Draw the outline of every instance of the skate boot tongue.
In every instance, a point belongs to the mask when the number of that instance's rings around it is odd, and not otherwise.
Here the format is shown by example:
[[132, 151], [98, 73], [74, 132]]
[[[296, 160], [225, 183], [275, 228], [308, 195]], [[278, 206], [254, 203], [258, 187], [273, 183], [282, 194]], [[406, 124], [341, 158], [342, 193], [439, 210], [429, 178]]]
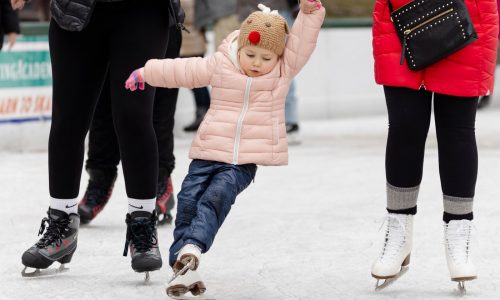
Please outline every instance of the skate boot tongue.
[[150, 219], [152, 215], [152, 213], [151, 212], [143, 211], [135, 211], [130, 214], [131, 218], [135, 220], [146, 219]]
[[63, 219], [68, 219], [69, 217], [69, 215], [65, 212], [63, 211], [50, 208], [49, 209], [49, 214], [50, 218], [57, 221]]

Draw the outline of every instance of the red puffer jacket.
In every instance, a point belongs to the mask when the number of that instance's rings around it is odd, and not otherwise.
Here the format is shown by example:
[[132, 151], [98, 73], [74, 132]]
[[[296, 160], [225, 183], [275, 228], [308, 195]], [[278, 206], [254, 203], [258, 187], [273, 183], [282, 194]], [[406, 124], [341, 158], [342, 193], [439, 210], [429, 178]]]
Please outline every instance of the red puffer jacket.
[[[420, 71], [411, 71], [406, 64], [400, 65], [401, 44], [390, 18], [390, 11], [388, 5], [388, 0], [376, 0], [373, 16], [373, 50], [375, 61], [375, 77], [377, 84], [418, 89], [422, 87], [430, 91], [448, 95], [469, 97], [487, 95], [491, 94], [493, 89], [498, 39], [498, 20], [496, 0], [464, 0], [467, 6], [478, 36], [478, 40], [444, 59]], [[395, 10], [412, 1], [406, 0], [390, 0]]]

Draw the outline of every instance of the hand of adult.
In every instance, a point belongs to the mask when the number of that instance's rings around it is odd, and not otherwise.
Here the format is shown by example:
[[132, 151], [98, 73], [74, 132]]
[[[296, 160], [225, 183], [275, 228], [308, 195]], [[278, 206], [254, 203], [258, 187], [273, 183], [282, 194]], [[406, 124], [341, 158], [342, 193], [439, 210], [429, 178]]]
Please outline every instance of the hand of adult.
[[145, 88], [144, 72], [144, 68], [140, 68], [133, 71], [128, 78], [125, 83], [125, 88], [131, 90], [129, 91], [134, 91], [138, 88], [143, 91]]
[[17, 33], [13, 32], [7, 34], [8, 50], [12, 49], [17, 40]]
[[300, 9], [301, 9], [303, 13], [309, 14], [321, 8], [322, 6], [321, 1], [319, 0], [301, 0], [300, 3]]
[[26, 0], [11, 0], [11, 5], [14, 10], [19, 10], [23, 8], [26, 2]]

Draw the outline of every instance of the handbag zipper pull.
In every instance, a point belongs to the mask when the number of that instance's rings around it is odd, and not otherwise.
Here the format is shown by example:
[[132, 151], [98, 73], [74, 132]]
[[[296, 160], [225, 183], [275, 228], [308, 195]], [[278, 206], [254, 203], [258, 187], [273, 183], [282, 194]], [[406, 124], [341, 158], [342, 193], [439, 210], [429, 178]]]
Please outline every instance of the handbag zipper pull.
[[405, 30], [403, 34], [403, 39], [402, 50], [400, 60], [400, 65], [403, 65], [406, 51], [407, 38], [409, 33], [412, 31], [410, 30]]

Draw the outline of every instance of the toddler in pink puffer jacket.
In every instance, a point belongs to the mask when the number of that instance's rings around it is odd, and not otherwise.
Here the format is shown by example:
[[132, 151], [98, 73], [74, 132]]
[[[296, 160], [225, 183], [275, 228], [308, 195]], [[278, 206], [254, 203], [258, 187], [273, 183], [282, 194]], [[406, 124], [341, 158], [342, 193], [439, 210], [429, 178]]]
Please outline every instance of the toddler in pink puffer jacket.
[[324, 19], [325, 11], [319, 0], [301, 0], [301, 9], [290, 31], [284, 17], [262, 5], [258, 5], [262, 11], [251, 13], [238, 30], [230, 34], [212, 56], [174, 59], [149, 60], [144, 67], [134, 71], [126, 81], [125, 87], [133, 91], [145, 88], [145, 83], [154, 86], [172, 88], [180, 87], [195, 88], [211, 85], [211, 105], [192, 143], [189, 155], [193, 160], [179, 194], [173, 244], [170, 248], [170, 265], [175, 273], [166, 290], [169, 296], [181, 296], [189, 291], [196, 295], [205, 292], [205, 287], [197, 271], [201, 254], [207, 252], [238, 194], [244, 190], [254, 178], [257, 165], [286, 165], [288, 161], [288, 152], [284, 113], [285, 99], [290, 82], [306, 63], [314, 50], [319, 32]]

